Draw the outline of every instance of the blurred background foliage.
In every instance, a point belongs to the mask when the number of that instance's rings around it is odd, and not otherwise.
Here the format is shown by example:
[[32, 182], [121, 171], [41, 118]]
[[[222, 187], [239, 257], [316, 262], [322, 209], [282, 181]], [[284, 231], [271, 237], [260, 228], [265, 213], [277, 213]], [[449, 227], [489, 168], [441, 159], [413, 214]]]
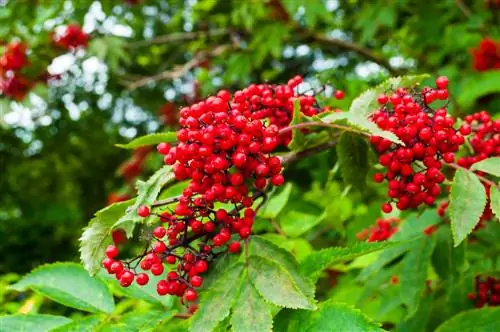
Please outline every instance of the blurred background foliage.
[[[496, 117], [500, 108], [500, 43], [500, 3], [496, 1], [341, 0], [125, 0], [77, 1], [9, 0], [0, 2], [0, 38], [3, 52], [8, 43], [19, 40], [26, 44], [28, 63], [22, 73], [34, 82], [26, 95], [13, 101], [5, 92], [0, 102], [0, 273], [24, 273], [41, 263], [77, 259], [77, 238], [94, 212], [108, 203], [133, 195], [133, 183], [137, 177], [145, 178], [162, 162], [144, 149], [130, 153], [112, 146], [143, 134], [173, 128], [177, 110], [183, 105], [216, 92], [219, 88], [238, 89], [252, 82], [284, 82], [296, 74], [304, 75], [308, 88], [319, 90], [325, 83], [325, 105], [344, 110], [360, 91], [392, 75], [418, 73], [449, 76], [453, 98], [451, 109], [456, 116], [486, 109]], [[275, 210], [268, 217], [274, 221], [280, 213], [280, 225], [268, 222], [256, 223], [256, 229], [277, 231], [269, 237], [297, 254], [305, 256], [313, 247], [358, 241], [355, 234], [372, 223], [380, 215], [381, 189], [370, 186], [363, 192], [345, 189], [335, 168], [335, 152], [327, 152], [295, 164], [285, 175], [295, 183], [287, 190], [294, 211]], [[68, 24], [78, 24], [89, 37], [88, 47], [64, 51], [54, 46], [51, 38], [53, 30]], [[333, 89], [344, 89], [347, 97], [339, 102], [330, 98]], [[495, 46], [489, 54], [479, 45], [490, 38]], [[310, 220], [306, 228], [297, 230], [293, 223], [297, 220]], [[54, 78], [45, 83], [35, 80], [46, 71]], [[4, 278], [8, 284], [16, 275], [8, 274]], [[331, 179], [325, 187], [323, 182], [326, 177]], [[477, 65], [486, 60], [488, 67]]]

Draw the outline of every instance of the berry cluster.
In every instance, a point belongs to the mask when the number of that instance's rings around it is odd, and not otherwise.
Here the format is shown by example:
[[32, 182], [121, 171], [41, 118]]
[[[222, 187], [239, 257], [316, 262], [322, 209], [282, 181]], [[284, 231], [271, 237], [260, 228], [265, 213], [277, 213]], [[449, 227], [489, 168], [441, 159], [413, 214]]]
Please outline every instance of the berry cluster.
[[467, 295], [468, 299], [474, 301], [476, 307], [481, 308], [486, 305], [491, 306], [496, 306], [500, 305], [500, 280], [496, 278], [492, 277], [487, 277], [486, 280], [481, 280], [481, 277], [477, 276], [475, 279], [475, 292], [470, 293]]
[[[437, 100], [446, 100], [448, 96], [447, 86], [449, 80], [445, 77], [439, 77], [436, 81], [437, 90], [426, 86], [420, 91], [399, 88], [389, 96], [385, 94], [379, 96], [378, 101], [380, 108], [374, 112], [371, 119], [380, 128], [394, 133], [406, 146], [400, 146], [378, 136], [373, 136], [369, 139], [379, 154], [379, 163], [386, 168], [386, 173], [374, 173], [374, 182], [388, 181], [388, 195], [400, 210], [417, 207], [422, 204], [432, 205], [441, 191], [440, 184], [445, 181], [445, 176], [440, 172], [444, 162], [449, 163], [454, 161], [456, 152], [465, 140], [461, 133], [452, 128], [456, 120], [448, 115], [445, 106], [434, 110], [429, 106]], [[392, 206], [389, 202], [382, 205], [382, 210], [386, 213], [392, 212]]]
[[368, 242], [377, 242], [386, 240], [390, 238], [393, 234], [397, 232], [400, 221], [400, 218], [391, 218], [381, 219], [381, 218], [376, 220], [376, 225], [372, 225], [371, 227], [360, 232], [355, 236], [361, 240], [365, 240]]
[[32, 85], [28, 79], [20, 71], [29, 64], [27, 58], [27, 45], [19, 41], [15, 41], [6, 45], [4, 52], [0, 58], [0, 91], [2, 94], [15, 100], [22, 100], [30, 89]]
[[74, 50], [81, 47], [87, 47], [88, 43], [89, 36], [84, 32], [79, 25], [73, 24], [68, 24], [61, 33], [54, 32], [52, 36], [52, 39], [55, 45], [64, 49], [69, 50]]
[[[238, 253], [241, 249], [241, 241], [251, 236], [256, 209], [251, 208], [257, 198], [264, 196], [264, 190], [270, 186], [281, 186], [284, 182], [281, 160], [271, 154], [277, 147], [288, 144], [290, 136], [280, 134], [280, 130], [290, 124], [293, 114], [293, 103], [298, 98], [302, 114], [313, 115], [318, 113], [315, 97], [298, 95], [295, 88], [303, 81], [298, 75], [285, 85], [254, 84], [232, 94], [222, 89], [218, 94], [180, 110], [179, 127], [177, 132], [178, 144], [173, 147], [166, 143], [160, 143], [157, 147], [158, 152], [163, 155], [165, 164], [173, 166], [173, 171], [177, 180], [189, 180], [189, 184], [183, 191], [174, 209], [165, 211], [158, 215], [162, 224], [154, 229], [150, 240], [144, 253], [130, 262], [117, 260], [118, 246], [109, 246], [103, 264], [110, 274], [114, 274], [122, 286], [127, 287], [135, 280], [140, 286], [149, 282], [149, 275], [145, 272], [136, 273], [137, 266], [157, 276], [164, 274], [164, 263], [175, 266], [157, 284], [157, 292], [161, 295], [176, 295], [189, 302], [196, 300], [197, 296], [196, 288], [201, 286], [210, 261], [223, 252]], [[151, 208], [142, 205], [137, 212], [140, 217], [151, 216]]]
[[495, 69], [500, 69], [500, 43], [488, 38], [484, 38], [480, 43], [478, 47], [470, 51], [473, 57], [473, 66], [476, 71], [485, 71]]

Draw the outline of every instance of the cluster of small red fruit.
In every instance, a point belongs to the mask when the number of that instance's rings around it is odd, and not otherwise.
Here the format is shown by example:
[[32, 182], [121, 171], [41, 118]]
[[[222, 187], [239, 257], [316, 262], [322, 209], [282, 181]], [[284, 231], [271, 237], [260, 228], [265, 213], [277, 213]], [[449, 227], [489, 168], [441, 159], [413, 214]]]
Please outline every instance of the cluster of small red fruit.
[[[179, 110], [179, 129], [177, 133], [178, 144], [174, 146], [161, 142], [157, 147], [158, 152], [163, 155], [165, 164], [172, 165], [176, 179], [189, 181], [174, 209], [155, 214], [163, 224], [153, 230], [151, 245], [143, 254], [133, 259], [135, 266], [129, 261], [117, 260], [118, 246], [109, 246], [103, 264], [110, 274], [114, 274], [122, 286], [126, 287], [135, 282], [142, 286], [150, 281], [147, 271], [156, 276], [164, 274], [164, 263], [175, 266], [157, 284], [157, 292], [161, 295], [176, 295], [189, 302], [196, 300], [198, 287], [203, 283], [203, 275], [207, 270], [210, 262], [223, 252], [238, 253], [241, 249], [241, 240], [247, 239], [252, 233], [252, 227], [257, 210], [253, 208], [255, 201], [273, 186], [281, 186], [284, 182], [281, 159], [271, 154], [275, 149], [287, 145], [291, 138], [289, 131], [283, 134], [279, 131], [288, 126], [292, 120], [295, 99], [299, 101], [301, 114], [310, 116], [321, 112], [322, 108], [318, 107], [314, 96], [299, 95], [297, 87], [302, 81], [302, 77], [296, 76], [285, 85], [253, 84], [233, 94], [225, 90], [219, 91], [216, 95]], [[149, 206], [140, 206], [137, 213], [142, 217], [149, 217], [152, 213]], [[144, 272], [137, 273], [136, 269], [139, 264]], [[336, 99], [341, 95], [337, 91]]]
[[[0, 94], [15, 100], [20, 101], [24, 99], [26, 95], [37, 82], [46, 82], [53, 77], [49, 75], [45, 72], [41, 73], [37, 73], [35, 78], [25, 73], [30, 64], [28, 60], [28, 45], [21, 41], [12, 41], [4, 46], [3, 53], [0, 58]], [[52, 39], [55, 46], [67, 50], [74, 50], [81, 47], [86, 47], [88, 42], [88, 35], [82, 31], [78, 25], [69, 24], [60, 34], [56, 33], [52, 33]]]
[[488, 38], [484, 38], [480, 43], [477, 48], [472, 49], [471, 53], [473, 57], [473, 68], [477, 71], [481, 71], [496, 70], [500, 69], [500, 43], [492, 39]]
[[500, 280], [496, 278], [492, 277], [487, 277], [486, 280], [481, 280], [480, 276], [475, 277], [475, 291], [470, 293], [467, 295], [468, 299], [472, 300], [477, 308], [481, 308], [486, 305], [491, 306], [500, 306]]
[[360, 240], [365, 240], [368, 242], [378, 242], [383, 241], [388, 239], [397, 232], [399, 226], [400, 220], [399, 218], [386, 218], [384, 219], [380, 218], [376, 220], [376, 224], [356, 234], [356, 237]]
[[[377, 136], [373, 136], [369, 139], [379, 154], [379, 163], [386, 168], [386, 173], [374, 173], [374, 182], [388, 181], [388, 195], [399, 210], [404, 210], [417, 207], [422, 204], [433, 205], [437, 196], [441, 193], [440, 185], [445, 181], [445, 177], [441, 171], [443, 163], [453, 163], [455, 159], [455, 153], [465, 141], [464, 136], [471, 133], [471, 126], [467, 123], [463, 124], [459, 130], [454, 129], [455, 119], [447, 114], [446, 104], [436, 110], [430, 107], [436, 101], [446, 101], [448, 97], [448, 79], [442, 76], [436, 79], [436, 88], [425, 87], [420, 90], [410, 90], [403, 88], [398, 88], [389, 95], [383, 94], [378, 97], [379, 108], [373, 114], [371, 119], [379, 128], [394, 133], [405, 145], [394, 144], [387, 139]], [[391, 201], [382, 205], [383, 212], [388, 213], [392, 211]]]
[[[458, 158], [457, 163], [460, 166], [468, 169], [473, 165], [487, 158], [500, 156], [500, 120], [493, 120], [489, 114], [485, 111], [481, 111], [465, 117], [462, 127], [466, 128], [467, 132], [471, 131], [471, 135], [467, 139], [469, 149], [466, 150], [466, 155]], [[487, 196], [487, 204], [479, 222], [477, 228], [483, 227], [485, 222], [493, 219], [493, 213], [490, 206], [490, 186], [483, 182]], [[449, 204], [448, 201], [443, 201], [438, 209], [438, 215], [444, 217]], [[476, 171], [477, 175], [486, 176], [483, 172]]]

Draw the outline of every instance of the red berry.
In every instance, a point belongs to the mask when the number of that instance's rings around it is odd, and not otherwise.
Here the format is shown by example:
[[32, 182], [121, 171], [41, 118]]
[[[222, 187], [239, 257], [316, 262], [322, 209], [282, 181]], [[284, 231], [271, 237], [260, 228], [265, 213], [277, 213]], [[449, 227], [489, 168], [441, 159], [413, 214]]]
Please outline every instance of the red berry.
[[188, 289], [184, 294], [186, 301], [191, 302], [195, 301], [197, 298], [197, 292], [192, 289]]
[[137, 284], [142, 286], [147, 284], [149, 280], [149, 276], [145, 273], [139, 273], [136, 278], [136, 280]]
[[382, 211], [385, 213], [390, 213], [392, 210], [392, 206], [388, 203], [384, 203], [382, 206]]
[[146, 205], [142, 205], [138, 208], [137, 212], [139, 216], [144, 218], [149, 216], [150, 215], [150, 211], [149, 207], [145, 206]]
[[155, 264], [154, 263], [151, 267], [151, 273], [156, 276], [158, 276], [162, 274], [164, 270], [163, 264], [159, 263]]
[[344, 91], [340, 90], [336, 90], [335, 93], [335, 97], [338, 101], [339, 100], [343, 99], [345, 95]]
[[232, 253], [239, 253], [241, 249], [241, 245], [240, 242], [231, 242], [228, 247], [228, 251]]
[[118, 256], [119, 252], [119, 251], [117, 247], [113, 245], [109, 245], [106, 249], [105, 253], [108, 258], [114, 258]]
[[196, 275], [196, 276], [191, 277], [190, 282], [193, 287], [200, 287], [202, 285], [203, 279], [202, 277]]
[[436, 85], [438, 88], [439, 89], [446, 89], [448, 85], [448, 78], [445, 76], [441, 76], [436, 79]]
[[157, 150], [160, 154], [167, 155], [170, 151], [171, 147], [170, 144], [166, 143], [161, 143], [157, 145]]
[[200, 260], [195, 263], [194, 267], [197, 272], [201, 274], [202, 273], [206, 272], [208, 270], [208, 266], [207, 262], [203, 260]]
[[284, 176], [281, 174], [276, 174], [278, 175], [274, 175], [271, 179], [271, 184], [274, 186], [279, 186], [283, 185], [284, 181]]

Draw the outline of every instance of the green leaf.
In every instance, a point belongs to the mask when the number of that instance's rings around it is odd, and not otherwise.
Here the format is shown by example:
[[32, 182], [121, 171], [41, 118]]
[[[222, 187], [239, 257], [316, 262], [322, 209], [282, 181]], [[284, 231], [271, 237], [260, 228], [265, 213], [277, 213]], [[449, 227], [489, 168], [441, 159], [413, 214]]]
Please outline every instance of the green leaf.
[[476, 100], [484, 96], [494, 93], [500, 92], [500, 86], [498, 83], [500, 80], [500, 72], [495, 70], [491, 70], [471, 75], [469, 77], [463, 84], [463, 88], [458, 95], [458, 104], [463, 108], [467, 108], [471, 107], [475, 104]]
[[273, 261], [257, 256], [251, 256], [249, 259], [249, 265], [248, 270], [250, 278], [255, 287], [261, 296], [269, 302], [278, 306], [297, 309], [299, 308], [312, 310], [316, 308], [314, 302], [309, 298], [300, 290], [289, 272]]
[[62, 316], [58, 316], [42, 314], [31, 314], [27, 315], [17, 314], [16, 315], [0, 316], [0, 331], [4, 332], [17, 331], [42, 332], [45, 332], [66, 324], [70, 323], [71, 319]]
[[257, 292], [253, 285], [245, 278], [245, 274], [243, 283], [241, 287], [240, 293], [235, 303], [231, 319], [232, 330], [236, 332], [243, 332], [252, 331], [259, 332], [272, 331], [272, 315], [268, 304], [264, 302], [264, 301]]
[[365, 140], [359, 135], [349, 132], [344, 132], [340, 137], [337, 147], [337, 153], [342, 177], [346, 185], [350, 185], [359, 190], [363, 190], [366, 185], [366, 176], [368, 172], [368, 146]]
[[280, 312], [276, 319], [277, 330], [293, 332], [298, 331], [305, 332], [328, 331], [370, 332], [385, 331], [379, 327], [379, 324], [373, 321], [358, 309], [346, 304], [336, 302], [332, 299], [319, 304], [316, 311], [295, 310], [293, 311], [289, 310]]
[[283, 231], [287, 236], [294, 237], [298, 237], [311, 229], [321, 222], [321, 219], [317, 216], [302, 212], [293, 210], [287, 212], [280, 216], [279, 221]]
[[72, 322], [68, 324], [58, 327], [50, 332], [91, 332], [96, 331], [97, 326], [100, 324], [100, 318], [95, 316], [89, 316]]
[[313, 300], [314, 296], [314, 285], [303, 275], [298, 271], [298, 264], [295, 258], [290, 253], [265, 239], [258, 236], [252, 236], [250, 240], [249, 249], [249, 255], [262, 257], [266, 259], [274, 262], [283, 267], [291, 276], [293, 280], [303, 294], [310, 299]]
[[[119, 285], [119, 281], [112, 275], [108, 274], [105, 270], [102, 269], [98, 276], [109, 283], [112, 287], [113, 292], [119, 295], [123, 295], [131, 298], [143, 300], [154, 305], [160, 305], [166, 308], [171, 308], [174, 303], [174, 296], [161, 296], [157, 293], [156, 286], [158, 281], [165, 278], [168, 272], [166, 269], [163, 274], [159, 276], [150, 275], [150, 280], [147, 285], [141, 286], [135, 283], [125, 288]], [[144, 271], [138, 267], [137, 272], [139, 273]]]
[[358, 276], [358, 280], [365, 282], [387, 265], [408, 251], [414, 248], [418, 239], [398, 243], [398, 242], [389, 241], [387, 242], [391, 247], [386, 248], [380, 255], [375, 262], [363, 269]]
[[465, 332], [494, 332], [498, 331], [498, 327], [500, 324], [500, 308], [492, 308], [487, 307], [480, 309], [475, 309], [466, 311], [459, 314], [446, 321], [437, 328], [435, 332], [458, 332], [456, 331]]
[[126, 208], [132, 204], [133, 200], [115, 203], [95, 213], [95, 217], [90, 221], [89, 225], [85, 228], [83, 233], [79, 240], [80, 242], [80, 257], [84, 267], [91, 275], [95, 275], [100, 270], [102, 262], [105, 257], [105, 248], [112, 243], [111, 234], [112, 227], [119, 218], [125, 214]]
[[401, 291], [400, 295], [402, 302], [408, 307], [408, 316], [410, 317], [415, 314], [418, 309], [422, 294], [426, 286], [427, 272], [431, 261], [431, 257], [436, 243], [435, 237], [428, 236], [418, 240], [416, 247], [409, 251], [405, 256], [402, 263], [402, 269], [400, 278], [401, 286]]
[[193, 332], [201, 331], [200, 332], [210, 331], [214, 329], [220, 321], [224, 320], [229, 315], [235, 299], [238, 293], [238, 286], [240, 282], [243, 269], [243, 263], [239, 263], [234, 265], [223, 274], [219, 276], [213, 283], [210, 288], [205, 290], [201, 296], [199, 308], [195, 315], [193, 316], [191, 330]]
[[174, 311], [169, 312], [157, 310], [148, 310], [150, 311], [138, 313], [134, 311], [126, 314], [121, 317], [118, 323], [107, 325], [100, 328], [98, 332], [134, 332], [139, 331], [143, 332], [150, 331], [158, 325], [167, 322], [173, 318]]
[[292, 191], [292, 187], [293, 187], [292, 183], [287, 183], [278, 193], [274, 194], [270, 197], [268, 201], [258, 214], [264, 218], [268, 218], [272, 219], [276, 218], [283, 209], [287, 203], [289, 198]]
[[396, 244], [397, 243], [385, 242], [379, 242], [375, 243], [359, 243], [349, 247], [335, 247], [327, 248], [314, 252], [301, 261], [300, 269], [303, 274], [315, 278], [323, 270], [334, 264], [354, 259], [354, 258], [387, 248]]
[[175, 132], [165, 132], [163, 133], [155, 133], [146, 135], [136, 138], [129, 142], [125, 144], [116, 144], [115, 146], [126, 149], [133, 149], [144, 146], [152, 145], [156, 145], [163, 142], [167, 143], [171, 143], [176, 142], [177, 138]]
[[[306, 136], [302, 133], [300, 129], [292, 129], [292, 139], [288, 145], [289, 149], [294, 150], [300, 150], [305, 146], [306, 142]], [[293, 115], [291, 122], [289, 126], [292, 126], [301, 123], [303, 118], [301, 111], [300, 100], [297, 98], [294, 100]]]
[[493, 212], [496, 216], [496, 217], [500, 219], [500, 189], [497, 188], [499, 187], [492, 187], [494, 186], [490, 187], [490, 207]]
[[434, 298], [433, 293], [423, 298], [418, 310], [415, 314], [404, 321], [397, 325], [396, 332], [403, 332], [424, 331], [426, 330], [426, 326], [428, 322], [432, 307]]
[[474, 164], [470, 167], [471, 170], [475, 170], [487, 173], [494, 176], [500, 177], [500, 157], [490, 157], [492, 158], [485, 159]]
[[11, 286], [12, 290], [23, 291], [29, 288], [61, 304], [80, 310], [92, 312], [104, 312], [109, 313], [114, 310], [114, 303], [113, 298], [109, 290], [103, 281], [97, 278], [92, 278], [84, 268], [77, 264], [73, 263], [56, 263], [39, 267], [25, 276], [17, 283]]
[[479, 221], [486, 204], [486, 196], [484, 187], [474, 173], [463, 169], [458, 169], [455, 174], [451, 188], [449, 212], [450, 216], [452, 233], [455, 246], [459, 245], [475, 227]]
[[[127, 209], [127, 213], [123, 216], [113, 225], [113, 229], [119, 228], [123, 228], [129, 238], [132, 237], [135, 224], [144, 222], [144, 218], [139, 217], [137, 214], [137, 210], [139, 206], [144, 205], [150, 207], [156, 200], [161, 190], [167, 183], [171, 182], [175, 179], [175, 175], [173, 174], [171, 166], [164, 166], [154, 173], [146, 182], [140, 181], [137, 182], [138, 195], [134, 204]], [[151, 218], [155, 217], [151, 216], [146, 219], [146, 223]]]

